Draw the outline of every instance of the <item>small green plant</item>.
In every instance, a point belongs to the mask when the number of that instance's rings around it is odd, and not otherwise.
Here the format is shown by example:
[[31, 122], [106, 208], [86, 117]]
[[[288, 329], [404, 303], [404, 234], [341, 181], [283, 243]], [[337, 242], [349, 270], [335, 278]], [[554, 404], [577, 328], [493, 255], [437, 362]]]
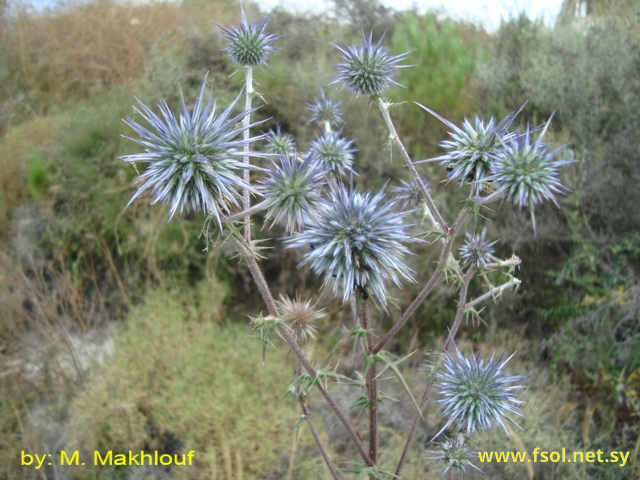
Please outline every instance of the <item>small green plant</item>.
[[41, 154], [36, 154], [28, 167], [29, 183], [29, 191], [33, 198], [37, 200], [41, 198], [45, 195], [48, 188], [51, 184], [51, 180], [46, 167], [44, 156]]

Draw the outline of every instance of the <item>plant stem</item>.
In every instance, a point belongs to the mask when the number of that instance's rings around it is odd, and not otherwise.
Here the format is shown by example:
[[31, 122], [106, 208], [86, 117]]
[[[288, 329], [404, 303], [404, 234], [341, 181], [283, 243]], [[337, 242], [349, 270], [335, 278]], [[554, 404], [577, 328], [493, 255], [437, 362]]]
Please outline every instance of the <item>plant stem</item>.
[[268, 207], [268, 201], [265, 200], [251, 207], [247, 210], [242, 211], [226, 217], [222, 217], [221, 220], [222, 223], [228, 222], [232, 222], [237, 221], [244, 218], [246, 222], [246, 217], [267, 209]]
[[[310, 411], [306, 402], [306, 395], [302, 389], [302, 387], [298, 387], [299, 389], [297, 394], [298, 398], [304, 418], [310, 430], [316, 444], [334, 480], [339, 480], [340, 476], [336, 467], [329, 456], [323, 443], [319, 436], [311, 417]], [[301, 364], [299, 359], [296, 364], [296, 377], [299, 377], [301, 373]]]
[[[230, 238], [247, 264], [259, 291], [266, 305], [270, 315], [277, 317], [281, 317], [276, 303], [270, 291], [265, 278], [256, 260], [251, 253], [250, 249], [246, 243], [238, 237], [231, 235]], [[323, 386], [322, 382], [316, 382], [316, 385], [338, 418], [344, 426], [366, 464], [373, 467], [373, 463], [366, 452], [353, 426], [347, 417], [328, 390]], [[311, 377], [315, 379], [318, 377], [318, 372], [307, 357], [305, 353], [298, 344], [290, 330], [286, 328], [279, 329], [279, 334], [285, 341], [299, 360], [304, 368]]]
[[[368, 397], [369, 409], [369, 455], [374, 465], [377, 461], [378, 413], [378, 403], [377, 380], [376, 367], [374, 362], [366, 373], [365, 383]], [[369, 303], [367, 298], [363, 294], [360, 315], [360, 319], [361, 327], [366, 331], [372, 329], [371, 324]], [[374, 347], [372, 338], [372, 334], [366, 335], [366, 344], [363, 345], [365, 353], [371, 355]]]
[[467, 303], [466, 308], [471, 308], [484, 301], [490, 298], [492, 298], [496, 295], [500, 295], [503, 291], [515, 286], [516, 288], [521, 284], [520, 280], [514, 277], [507, 282], [497, 287], [492, 288], [492, 289], [479, 297]]
[[458, 232], [462, 226], [469, 212], [469, 209], [462, 209], [450, 229], [450, 234], [448, 239], [444, 245], [436, 269], [423, 289], [409, 306], [398, 321], [393, 326], [382, 339], [380, 339], [373, 349], [372, 353], [375, 354], [379, 352], [390, 339], [397, 334], [400, 329], [404, 326], [411, 316], [428, 296], [441, 279], [448, 260], [450, 257], [454, 242]]
[[469, 284], [473, 276], [473, 269], [469, 269], [465, 274], [460, 292], [458, 306], [455, 318], [447, 339], [442, 348], [440, 357], [438, 361], [434, 366], [431, 373], [431, 378], [427, 384], [421, 400], [419, 410], [415, 416], [406, 442], [397, 467], [395, 472], [395, 476], [399, 476], [402, 468], [406, 459], [407, 454], [418, 424], [421, 418], [423, 418], [422, 413], [426, 405], [428, 397], [435, 380], [435, 374], [440, 365], [445, 354], [454, 340], [467, 307], [466, 302]]
[[449, 229], [444, 219], [440, 213], [428, 190], [424, 184], [403, 144], [398, 135], [389, 113], [390, 103], [384, 101], [381, 97], [377, 97], [376, 102], [381, 112], [389, 133], [391, 139], [399, 150], [406, 165], [414, 176], [422, 193], [435, 228], [441, 229], [445, 233], [449, 234]]
[[[253, 83], [252, 67], [245, 67], [245, 78], [246, 82], [245, 95], [245, 115], [243, 119], [243, 127], [245, 128], [243, 134], [244, 145], [243, 149], [244, 155], [244, 163], [248, 166], [243, 172], [243, 179], [246, 184], [250, 184], [250, 158], [249, 154], [250, 150], [250, 146], [249, 142], [250, 136], [250, 113], [252, 106], [252, 99], [254, 94]], [[245, 213], [244, 237], [247, 244], [251, 245], [251, 215], [247, 213], [250, 209], [250, 193], [248, 189], [244, 189], [243, 194], [243, 209]]]

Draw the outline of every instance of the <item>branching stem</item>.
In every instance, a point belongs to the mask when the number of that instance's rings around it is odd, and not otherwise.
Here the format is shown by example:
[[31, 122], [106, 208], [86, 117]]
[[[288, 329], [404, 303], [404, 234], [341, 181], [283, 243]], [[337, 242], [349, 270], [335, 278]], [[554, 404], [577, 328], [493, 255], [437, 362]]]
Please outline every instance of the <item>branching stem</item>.
[[[231, 235], [230, 239], [246, 263], [270, 314], [275, 317], [280, 317], [279, 310], [257, 261], [253, 256], [249, 247], [244, 241], [235, 236]], [[374, 466], [373, 462], [369, 457], [353, 426], [347, 417], [328, 390], [324, 386], [321, 382], [316, 382], [317, 387], [325, 398], [331, 408], [344, 426], [364, 461], [369, 466]], [[294, 338], [293, 333], [288, 329], [284, 328], [279, 330], [280, 336], [284, 339], [309, 375], [315, 379], [318, 377], [318, 372], [307, 357], [305, 353]]]
[[477, 305], [490, 298], [494, 298], [499, 295], [504, 291], [510, 288], [515, 286], [517, 288], [521, 283], [520, 279], [514, 278], [497, 287], [493, 287], [493, 288], [484, 294], [477, 298], [467, 303], [466, 308], [471, 308]]
[[[311, 414], [306, 401], [306, 395], [300, 386], [297, 393], [298, 400], [300, 404], [302, 413], [317, 446], [334, 480], [339, 480], [340, 478], [338, 471], [330, 457], [312, 421]], [[300, 376], [302, 370], [300, 361], [298, 359], [296, 366], [296, 377]]]
[[401, 471], [407, 456], [414, 434], [421, 418], [423, 418], [422, 413], [426, 405], [429, 394], [435, 381], [435, 373], [439, 367], [445, 354], [454, 340], [463, 318], [467, 306], [466, 301], [469, 285], [474, 273], [474, 269], [470, 269], [464, 274], [462, 286], [460, 290], [458, 305], [454, 321], [448, 336], [442, 348], [440, 358], [434, 367], [431, 373], [431, 377], [426, 386], [420, 404], [419, 410], [415, 416], [395, 473], [395, 475], [399, 477]]
[[416, 169], [404, 145], [398, 135], [389, 113], [390, 103], [385, 101], [381, 98], [377, 96], [376, 102], [381, 112], [389, 133], [390, 138], [399, 150], [406, 165], [414, 176], [423, 195], [431, 218], [434, 223], [434, 227], [448, 234], [449, 229], [446, 223]]

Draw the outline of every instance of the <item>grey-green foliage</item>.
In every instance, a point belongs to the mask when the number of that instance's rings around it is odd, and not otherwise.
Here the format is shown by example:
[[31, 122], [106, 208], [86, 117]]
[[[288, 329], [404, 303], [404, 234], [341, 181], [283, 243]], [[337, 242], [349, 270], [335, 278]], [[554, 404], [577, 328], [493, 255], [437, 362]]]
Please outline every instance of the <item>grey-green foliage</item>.
[[509, 105], [514, 101], [504, 89], [517, 87], [523, 97], [529, 100], [529, 106], [543, 113], [557, 112], [557, 116], [579, 147], [589, 149], [598, 145], [619, 128], [624, 120], [640, 103], [637, 95], [639, 66], [638, 57], [640, 46], [640, 23], [637, 19], [611, 18], [594, 19], [588, 23], [574, 23], [551, 29], [521, 18], [504, 25], [498, 34], [492, 56], [480, 66], [477, 80], [481, 89], [490, 93], [489, 98], [494, 98], [512, 108], [520, 105]]

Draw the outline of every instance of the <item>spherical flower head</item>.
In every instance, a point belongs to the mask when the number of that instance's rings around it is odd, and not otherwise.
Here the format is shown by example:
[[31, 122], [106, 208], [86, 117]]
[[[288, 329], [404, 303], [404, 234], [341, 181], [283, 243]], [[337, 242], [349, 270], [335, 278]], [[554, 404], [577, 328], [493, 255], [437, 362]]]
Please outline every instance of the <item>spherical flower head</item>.
[[504, 141], [501, 148], [493, 157], [492, 174], [483, 180], [491, 183], [494, 192], [482, 201], [489, 202], [497, 198], [506, 199], [521, 208], [527, 205], [530, 209], [533, 226], [535, 232], [535, 220], [534, 209], [535, 205], [549, 200], [558, 206], [556, 195], [568, 193], [568, 189], [563, 186], [559, 178], [561, 167], [574, 162], [571, 159], [555, 159], [561, 147], [551, 152], [547, 143], [543, 142], [543, 138], [551, 122], [552, 116], [534, 141], [532, 134], [540, 129], [530, 130], [528, 127], [525, 133], [513, 136]]
[[327, 201], [320, 206], [303, 231], [285, 240], [289, 248], [312, 248], [305, 255], [301, 265], [309, 264], [316, 275], [325, 276], [324, 285], [332, 283], [334, 295], [342, 286], [344, 302], [356, 291], [374, 296], [381, 305], [386, 306], [387, 290], [385, 284], [389, 280], [401, 287], [400, 278], [412, 281], [412, 271], [404, 262], [404, 256], [410, 253], [404, 244], [414, 241], [407, 231], [407, 226], [403, 224], [404, 213], [395, 212], [396, 200], [384, 202], [384, 190], [373, 196], [369, 193], [361, 194], [339, 183], [330, 184]]
[[290, 155], [295, 153], [296, 149], [295, 140], [290, 134], [281, 132], [281, 128], [279, 124], [277, 124], [276, 129], [268, 132], [265, 137], [267, 142], [266, 148], [268, 153], [282, 155]]
[[341, 83], [349, 91], [357, 97], [362, 96], [369, 97], [380, 94], [388, 88], [390, 84], [401, 85], [393, 80], [396, 68], [404, 68], [408, 65], [397, 65], [406, 58], [409, 52], [394, 56], [390, 55], [381, 45], [384, 36], [374, 45], [372, 41], [372, 32], [367, 40], [362, 31], [363, 44], [349, 47], [343, 45], [331, 44], [342, 53], [342, 63], [337, 65], [339, 72], [332, 83]]
[[241, 9], [241, 23], [239, 27], [231, 27], [229, 30], [221, 25], [217, 24], [222, 30], [223, 35], [227, 41], [227, 47], [224, 49], [228, 54], [233, 63], [243, 67], [256, 67], [265, 64], [268, 57], [275, 49], [271, 44], [280, 37], [266, 32], [265, 31], [268, 22], [268, 18], [259, 23], [253, 22], [249, 24], [244, 9]]
[[441, 462], [445, 463], [445, 468], [442, 473], [443, 477], [450, 469], [461, 475], [465, 474], [468, 467], [473, 468], [482, 473], [480, 469], [471, 463], [473, 456], [471, 448], [467, 445], [465, 436], [459, 432], [453, 439], [447, 439], [439, 444], [437, 449], [429, 451], [431, 455], [430, 460]]
[[511, 125], [524, 106], [517, 111], [509, 114], [497, 124], [493, 117], [486, 123], [476, 114], [474, 124], [465, 118], [461, 128], [452, 123], [425, 106], [416, 104], [441, 121], [451, 129], [449, 133], [450, 139], [441, 142], [439, 146], [448, 152], [446, 154], [429, 160], [430, 161], [438, 161], [447, 168], [447, 182], [458, 181], [461, 187], [466, 182], [472, 182], [475, 194], [482, 190], [482, 181], [490, 175], [493, 158], [502, 148], [503, 143], [515, 135], [508, 131]]
[[342, 117], [342, 113], [339, 107], [340, 103], [326, 98], [323, 90], [320, 99], [314, 97], [314, 102], [307, 105], [312, 115], [311, 121], [316, 122], [322, 125], [336, 126], [343, 122]]
[[[425, 201], [425, 199], [417, 179], [414, 178], [408, 181], [400, 180], [401, 184], [402, 185], [393, 187], [389, 190], [397, 195], [397, 199], [403, 201], [403, 207], [406, 208], [414, 209], [418, 208], [421, 203]], [[423, 184], [424, 184], [429, 192], [430, 189], [429, 182], [425, 179], [421, 179]]]
[[477, 269], [481, 269], [486, 268], [488, 264], [496, 260], [493, 247], [497, 242], [498, 240], [491, 242], [486, 239], [487, 232], [484, 228], [481, 233], [477, 234], [465, 233], [466, 240], [460, 249], [460, 256], [464, 265]]
[[456, 359], [447, 352], [443, 366], [443, 371], [437, 374], [442, 398], [436, 402], [444, 408], [443, 412], [447, 422], [439, 434], [454, 423], [457, 429], [467, 434], [491, 429], [493, 423], [498, 424], [509, 438], [509, 433], [504, 423], [505, 419], [517, 427], [521, 428], [508, 415], [522, 416], [519, 406], [525, 403], [517, 398], [516, 392], [526, 387], [513, 384], [525, 378], [521, 375], [508, 376], [509, 370], [505, 368], [514, 354], [505, 360], [495, 359], [495, 352], [487, 363], [478, 354], [469, 358], [464, 357], [456, 345], [455, 348]]
[[[187, 110], [182, 92], [180, 91], [182, 110], [177, 118], [164, 100], [159, 101], [160, 115], [156, 114], [138, 99], [139, 108], [133, 108], [149, 126], [148, 128], [131, 119], [124, 120], [141, 138], [126, 137], [143, 147], [145, 152], [119, 157], [130, 163], [142, 162], [148, 164], [140, 179], [144, 183], [130, 200], [129, 205], [144, 192], [150, 190], [154, 199], [153, 203], [162, 202], [170, 206], [169, 217], [178, 212], [194, 210], [214, 215], [220, 225], [220, 213], [228, 213], [230, 205], [240, 207], [241, 189], [247, 189], [254, 194], [258, 193], [256, 189], [243, 181], [237, 171], [251, 167], [243, 162], [243, 149], [246, 143], [241, 137], [243, 132], [258, 123], [242, 127], [242, 121], [251, 111], [232, 116], [232, 112], [239, 97], [225, 110], [216, 117], [216, 104], [211, 98], [205, 99], [206, 79], [192, 111]], [[252, 137], [248, 142], [253, 142], [263, 137]]]
[[326, 310], [317, 308], [317, 302], [312, 304], [310, 300], [303, 301], [298, 293], [294, 301], [290, 298], [282, 295], [277, 303], [284, 321], [293, 331], [298, 341], [304, 342], [309, 338], [314, 338], [317, 331], [316, 326], [317, 322], [326, 315]]
[[353, 141], [345, 138], [341, 137], [340, 132], [326, 132], [310, 144], [310, 151], [318, 162], [328, 170], [333, 172], [338, 175], [352, 172], [352, 167], [354, 156], [356, 151], [353, 147]]
[[310, 216], [316, 206], [322, 202], [321, 188], [325, 181], [327, 171], [315, 162], [310, 154], [302, 162], [298, 161], [297, 156], [293, 155], [281, 155], [268, 171], [265, 179], [262, 184], [261, 190], [269, 205], [266, 216], [267, 219], [272, 219], [272, 224], [286, 220], [286, 228], [288, 232], [304, 226], [306, 217]]

